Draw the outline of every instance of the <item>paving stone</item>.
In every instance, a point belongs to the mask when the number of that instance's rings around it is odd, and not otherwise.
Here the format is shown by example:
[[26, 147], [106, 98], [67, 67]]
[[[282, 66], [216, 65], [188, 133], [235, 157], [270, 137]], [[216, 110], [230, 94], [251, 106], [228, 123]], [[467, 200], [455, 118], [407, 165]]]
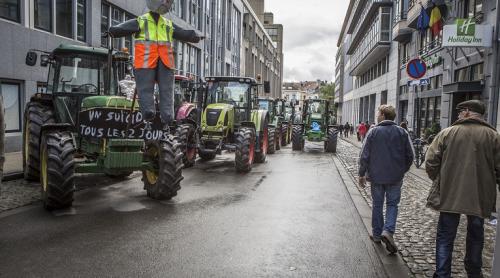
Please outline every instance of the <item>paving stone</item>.
[[[431, 277], [435, 268], [435, 240], [438, 216], [438, 212], [426, 207], [426, 198], [431, 186], [431, 181], [418, 176], [412, 173], [408, 173], [404, 180], [395, 237], [395, 241], [399, 246], [401, 256], [416, 277]], [[348, 171], [362, 196], [371, 208], [372, 203], [371, 194], [369, 186], [363, 189], [357, 185], [358, 175], [358, 160], [360, 149], [354, 145], [339, 139], [337, 149], [337, 156], [341, 161], [346, 170]], [[463, 260], [465, 255], [466, 223], [466, 217], [462, 215], [454, 247], [454, 252], [452, 268], [455, 277], [467, 277], [463, 264]], [[495, 242], [495, 237], [496, 227], [485, 223], [485, 244], [483, 252], [483, 272], [485, 277], [491, 277], [492, 260]]]

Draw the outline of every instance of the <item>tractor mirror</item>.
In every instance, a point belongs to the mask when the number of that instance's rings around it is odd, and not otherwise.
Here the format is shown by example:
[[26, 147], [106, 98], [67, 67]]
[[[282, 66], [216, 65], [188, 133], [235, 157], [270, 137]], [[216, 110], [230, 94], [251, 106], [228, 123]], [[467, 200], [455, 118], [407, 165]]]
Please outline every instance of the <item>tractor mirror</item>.
[[37, 61], [37, 53], [33, 51], [29, 51], [26, 56], [26, 60], [25, 61], [26, 65], [31, 66], [35, 66]]
[[40, 63], [41, 66], [43, 67], [47, 67], [50, 62], [50, 56], [48, 55], [41, 55], [40, 58], [41, 58]]
[[180, 83], [181, 88], [186, 89], [188, 89], [190, 87], [189, 82], [188, 80], [182, 80]]
[[264, 81], [264, 92], [265, 94], [269, 94], [271, 93], [270, 86], [270, 82], [268, 81]]

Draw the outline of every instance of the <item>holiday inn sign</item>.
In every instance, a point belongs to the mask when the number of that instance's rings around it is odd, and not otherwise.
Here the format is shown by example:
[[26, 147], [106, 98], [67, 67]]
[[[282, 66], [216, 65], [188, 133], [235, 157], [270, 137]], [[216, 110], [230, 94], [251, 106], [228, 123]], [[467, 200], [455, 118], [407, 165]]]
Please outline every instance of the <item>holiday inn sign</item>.
[[445, 25], [443, 29], [443, 46], [448, 47], [492, 47], [493, 27], [490, 25], [477, 25], [474, 18], [469, 18], [465, 19], [457, 19], [454, 25]]

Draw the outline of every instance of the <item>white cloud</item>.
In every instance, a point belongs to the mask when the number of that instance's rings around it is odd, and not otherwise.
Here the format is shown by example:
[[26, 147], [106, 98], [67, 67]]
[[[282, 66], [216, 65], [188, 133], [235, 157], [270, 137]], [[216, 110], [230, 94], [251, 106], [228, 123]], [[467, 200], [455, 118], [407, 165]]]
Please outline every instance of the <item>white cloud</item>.
[[266, 12], [270, 12], [274, 13], [274, 21], [278, 24], [283, 24], [284, 28], [284, 81], [300, 81], [321, 79], [330, 81], [334, 79], [335, 56], [337, 49], [336, 45], [342, 26], [349, 2], [348, 0], [266, 0]]

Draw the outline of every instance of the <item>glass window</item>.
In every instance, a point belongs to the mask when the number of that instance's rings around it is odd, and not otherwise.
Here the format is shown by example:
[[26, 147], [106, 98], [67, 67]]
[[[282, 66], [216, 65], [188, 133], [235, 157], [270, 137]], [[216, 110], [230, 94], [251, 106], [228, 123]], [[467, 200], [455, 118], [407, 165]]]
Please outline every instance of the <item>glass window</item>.
[[[125, 37], [125, 44], [124, 46], [128, 49], [130, 54], [134, 53], [133, 52], [133, 41], [132, 36], [128, 36], [130, 37]], [[135, 18], [134, 16], [130, 14], [126, 14], [125, 17], [125, 21], [127, 21]]]
[[85, 41], [86, 39], [86, 0], [77, 0], [77, 39], [80, 41]]
[[[112, 9], [111, 26], [115, 26], [119, 24], [123, 21], [123, 12], [120, 10], [114, 7]], [[121, 49], [122, 47], [122, 39], [120, 38], [116, 38], [112, 41], [114, 41], [113, 45], [115, 49]]]
[[56, 33], [59, 35], [70, 38], [73, 38], [73, 9], [72, 0], [56, 0]]
[[471, 66], [471, 81], [475, 81], [483, 79], [484, 76], [483, 71], [483, 63], [482, 63], [475, 65]]
[[[103, 4], [102, 3], [101, 10], [101, 33], [104, 33], [108, 31], [109, 25], [109, 12], [110, 8], [109, 5]], [[106, 38], [102, 38], [101, 41], [101, 46], [106, 47], [108, 46], [108, 39]]]
[[52, 32], [52, 0], [34, 0], [34, 24], [35, 28], [36, 28], [50, 32]]
[[21, 87], [19, 83], [15, 83], [3, 82], [1, 85], [1, 95], [3, 96], [5, 112], [5, 116], [6, 132], [17, 132], [21, 130], [21, 105], [20, 101]]
[[20, 0], [0, 0], [0, 17], [3, 18], [17, 22], [20, 22]]

